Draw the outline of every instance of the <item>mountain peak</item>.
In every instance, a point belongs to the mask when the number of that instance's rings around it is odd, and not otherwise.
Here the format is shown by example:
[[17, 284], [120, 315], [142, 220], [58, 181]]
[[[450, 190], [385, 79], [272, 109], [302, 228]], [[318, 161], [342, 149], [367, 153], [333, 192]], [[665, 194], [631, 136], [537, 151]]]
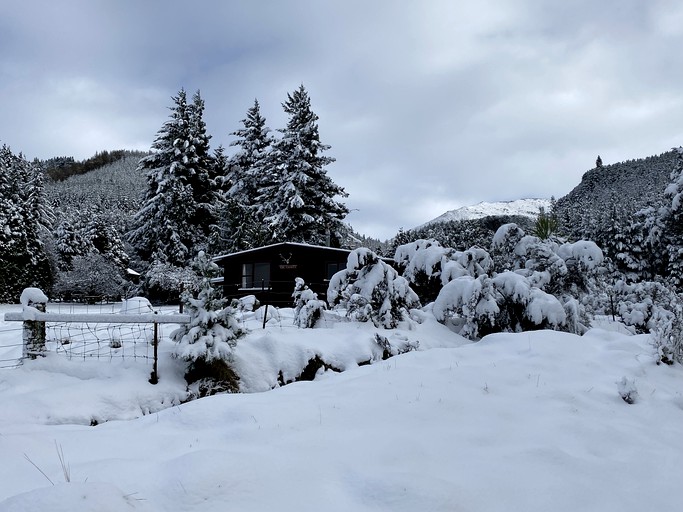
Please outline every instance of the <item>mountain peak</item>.
[[548, 211], [552, 202], [548, 199], [522, 199], [511, 201], [489, 202], [481, 202], [475, 205], [458, 208], [447, 212], [432, 220], [418, 227], [423, 227], [432, 224], [445, 222], [469, 220], [483, 218], [490, 216], [523, 216], [531, 218], [536, 218], [541, 207]]

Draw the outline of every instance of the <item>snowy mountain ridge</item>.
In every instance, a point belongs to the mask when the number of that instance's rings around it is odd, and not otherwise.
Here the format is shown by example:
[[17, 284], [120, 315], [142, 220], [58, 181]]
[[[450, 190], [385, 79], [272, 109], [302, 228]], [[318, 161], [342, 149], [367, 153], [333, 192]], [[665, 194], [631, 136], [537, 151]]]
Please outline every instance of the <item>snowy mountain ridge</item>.
[[545, 208], [546, 211], [550, 209], [551, 200], [547, 199], [532, 198], [534, 199], [522, 199], [510, 201], [490, 202], [481, 202], [475, 205], [463, 207], [448, 211], [432, 220], [418, 227], [419, 228], [432, 224], [445, 222], [478, 219], [493, 216], [523, 216], [533, 218], [537, 216], [541, 207]]

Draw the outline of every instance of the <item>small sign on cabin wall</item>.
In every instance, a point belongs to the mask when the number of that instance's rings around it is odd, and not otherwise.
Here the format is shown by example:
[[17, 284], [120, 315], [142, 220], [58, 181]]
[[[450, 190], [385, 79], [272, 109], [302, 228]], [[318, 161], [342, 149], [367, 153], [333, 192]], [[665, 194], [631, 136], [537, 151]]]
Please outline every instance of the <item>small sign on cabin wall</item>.
[[284, 256], [281, 252], [279, 255], [283, 263], [278, 266], [282, 270], [290, 270], [297, 269], [297, 265], [295, 264], [290, 264], [290, 263], [292, 256], [291, 252], [286, 256]]

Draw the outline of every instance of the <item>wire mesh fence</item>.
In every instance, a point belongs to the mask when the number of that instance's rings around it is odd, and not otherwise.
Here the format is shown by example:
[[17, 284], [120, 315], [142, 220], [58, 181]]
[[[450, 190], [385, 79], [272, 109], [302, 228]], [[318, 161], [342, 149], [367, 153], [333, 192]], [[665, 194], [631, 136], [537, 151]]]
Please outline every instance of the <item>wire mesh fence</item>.
[[110, 360], [115, 359], [129, 359], [147, 361], [153, 361], [154, 324], [138, 323], [115, 324], [94, 322], [79, 323], [63, 322], [46, 322], [46, 350], [63, 354], [69, 359], [79, 358], [86, 359], [90, 358]]
[[22, 335], [23, 328], [19, 325], [4, 324], [0, 324], [0, 369], [9, 369], [18, 367], [21, 363], [21, 359], [23, 346]]
[[[176, 314], [157, 314], [160, 312], [122, 313], [119, 304], [70, 304], [58, 303], [49, 305], [46, 312], [31, 311], [26, 317], [26, 311], [8, 311], [4, 316], [5, 323], [0, 323], [0, 368], [13, 368], [19, 366], [26, 353], [27, 340], [35, 328], [28, 328], [26, 324], [39, 324], [44, 336], [44, 347], [41, 352], [52, 352], [63, 355], [69, 359], [112, 361], [116, 359], [128, 359], [154, 364], [153, 376], [155, 376], [158, 357], [158, 342], [164, 335], [162, 324], [181, 324], [189, 321], [189, 316]], [[36, 356], [29, 352], [32, 357]]]

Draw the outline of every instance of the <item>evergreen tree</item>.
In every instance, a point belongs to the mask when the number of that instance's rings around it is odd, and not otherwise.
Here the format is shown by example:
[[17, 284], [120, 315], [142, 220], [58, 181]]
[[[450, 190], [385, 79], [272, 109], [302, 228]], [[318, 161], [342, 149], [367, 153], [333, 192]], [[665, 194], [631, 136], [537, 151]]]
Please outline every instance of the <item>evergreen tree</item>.
[[75, 257], [84, 255], [86, 252], [86, 243], [81, 232], [71, 219], [71, 216], [66, 215], [61, 218], [54, 232], [55, 247], [57, 252], [58, 266], [60, 270], [72, 270], [72, 262]]
[[683, 288], [683, 147], [673, 148], [677, 156], [677, 163], [670, 176], [671, 182], [665, 191], [665, 198], [670, 201], [662, 211], [662, 219], [667, 239], [666, 243], [667, 261], [667, 274], [674, 285], [680, 289]]
[[617, 263], [631, 280], [652, 280], [659, 275], [663, 275], [667, 267], [665, 238], [664, 237], [666, 229], [663, 219], [658, 209], [650, 207], [636, 212], [629, 223], [617, 237], [617, 241], [623, 249], [616, 256]]
[[268, 154], [274, 139], [270, 136], [270, 130], [266, 125], [266, 119], [261, 115], [259, 102], [255, 100], [253, 106], [248, 109], [246, 118], [241, 121], [243, 127], [230, 134], [238, 138], [230, 144], [240, 149], [228, 161], [229, 177], [228, 196], [242, 205], [255, 210], [261, 186], [267, 182], [271, 171], [268, 167]]
[[192, 104], [188, 105], [189, 119], [189, 137], [191, 144], [188, 152], [189, 170], [189, 183], [192, 188], [196, 208], [194, 216], [191, 220], [192, 225], [201, 233], [202, 238], [208, 237], [211, 225], [215, 220], [216, 214], [215, 209], [216, 195], [217, 167], [210, 152], [209, 141], [211, 136], [207, 134], [203, 116], [205, 105], [198, 90], [193, 96]]
[[26, 161], [22, 155], [14, 155], [8, 147], [3, 145], [0, 151], [0, 301], [16, 301], [22, 289], [31, 285], [47, 289], [51, 286], [52, 272], [41, 236], [48, 233], [48, 227], [52, 220], [50, 210], [47, 206], [43, 188], [43, 174], [37, 166]]
[[208, 149], [208, 139], [203, 131], [201, 116], [203, 105], [197, 93], [193, 106], [188, 105], [185, 91], [181, 89], [177, 96], [173, 98], [174, 103], [169, 120], [164, 123], [153, 144], [151, 154], [139, 161], [138, 169], [147, 175], [147, 187], [142, 206], [133, 219], [133, 227], [127, 237], [143, 259], [150, 260], [154, 254], [161, 262], [182, 267], [188, 263], [192, 256], [206, 242], [205, 227], [210, 195], [207, 191], [210, 185], [205, 149]]
[[397, 271], [386, 263], [368, 248], [359, 248], [349, 254], [347, 268], [338, 272], [331, 278], [327, 293], [328, 304], [339, 304], [347, 310], [347, 317], [360, 322], [372, 321], [377, 327], [381, 326], [388, 329], [396, 328], [400, 322], [409, 318], [409, 309], [421, 307], [419, 298], [410, 286], [408, 280], [398, 275]]
[[601, 159], [600, 155], [598, 155], [596, 161], [596, 168], [601, 168], [603, 165], [602, 159]]
[[221, 149], [216, 156], [217, 171], [216, 186], [219, 195], [216, 205], [216, 220], [212, 230], [209, 248], [213, 253], [228, 253], [263, 245], [269, 241], [263, 222], [263, 210], [258, 201], [260, 190], [266, 181], [273, 182], [265, 178], [271, 173], [268, 169], [268, 156], [272, 140], [263, 117], [257, 99], [247, 112], [247, 117], [241, 121], [244, 127], [232, 133], [238, 139], [230, 144], [239, 148], [231, 158], [226, 160]]
[[92, 250], [100, 254], [111, 261], [120, 270], [125, 269], [129, 262], [129, 258], [125, 251], [123, 241], [118, 231], [109, 217], [107, 213], [99, 211], [92, 215], [87, 225], [87, 237]]
[[311, 109], [308, 93], [303, 86], [289, 95], [283, 107], [289, 118], [286, 128], [282, 130], [282, 138], [275, 143], [270, 162], [276, 174], [275, 183], [265, 188], [260, 200], [265, 206], [268, 223], [274, 240], [318, 244], [326, 244], [328, 240], [334, 245], [339, 243], [342, 221], [348, 212], [347, 206], [336, 200], [336, 196], [347, 197], [347, 193], [330, 179], [324, 167], [335, 160], [322, 154], [331, 147], [321, 143], [317, 123], [319, 118]]
[[183, 300], [191, 319], [189, 324], [183, 325], [171, 333], [171, 339], [177, 343], [174, 355], [188, 362], [188, 370], [185, 377], [188, 382], [195, 384], [192, 391], [200, 396], [226, 391], [238, 391], [238, 378], [230, 366], [238, 338], [246, 334], [235, 318], [235, 310], [221, 296], [221, 290], [213, 287], [212, 280], [220, 272], [218, 267], [201, 250], [191, 264], [199, 280], [199, 293], [195, 299], [188, 291], [183, 294]]

